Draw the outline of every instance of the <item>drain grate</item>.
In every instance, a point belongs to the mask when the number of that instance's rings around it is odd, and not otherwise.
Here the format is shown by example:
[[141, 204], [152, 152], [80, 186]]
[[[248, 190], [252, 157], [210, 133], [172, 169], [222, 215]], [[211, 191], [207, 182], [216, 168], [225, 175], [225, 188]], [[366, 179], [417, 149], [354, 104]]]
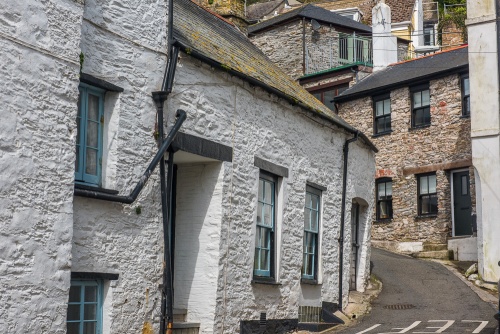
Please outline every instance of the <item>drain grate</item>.
[[411, 304], [396, 304], [392, 305], [388, 305], [384, 306], [384, 309], [398, 310], [402, 310], [411, 309], [415, 308], [415, 306]]

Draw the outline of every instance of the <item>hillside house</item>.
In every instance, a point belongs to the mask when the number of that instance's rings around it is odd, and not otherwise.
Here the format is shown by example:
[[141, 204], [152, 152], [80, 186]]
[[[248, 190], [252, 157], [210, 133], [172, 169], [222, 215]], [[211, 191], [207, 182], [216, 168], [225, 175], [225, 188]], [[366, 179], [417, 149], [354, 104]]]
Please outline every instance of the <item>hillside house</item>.
[[256, 333], [264, 323], [269, 333], [283, 333], [305, 322], [333, 321], [330, 313], [347, 305], [349, 290], [363, 290], [369, 275], [370, 237], [376, 149], [366, 136], [329, 110], [264, 56], [233, 24], [188, 0], [176, 0], [170, 12], [165, 1], [51, 1], [11, 2], [0, 9], [2, 58], [2, 121], [0, 125], [0, 218], [0, 326], [6, 333], [158, 333], [173, 324], [173, 333]]
[[473, 260], [477, 255], [474, 249], [475, 236], [474, 215], [476, 211], [475, 200], [474, 173], [472, 167], [470, 128], [470, 100], [467, 46], [392, 65], [360, 81], [335, 99], [339, 115], [369, 134], [380, 150], [376, 157], [376, 211], [373, 219], [372, 244], [401, 252], [418, 252], [434, 249], [444, 249], [442, 256], [447, 257], [446, 249], [454, 250], [457, 257], [463, 260]]

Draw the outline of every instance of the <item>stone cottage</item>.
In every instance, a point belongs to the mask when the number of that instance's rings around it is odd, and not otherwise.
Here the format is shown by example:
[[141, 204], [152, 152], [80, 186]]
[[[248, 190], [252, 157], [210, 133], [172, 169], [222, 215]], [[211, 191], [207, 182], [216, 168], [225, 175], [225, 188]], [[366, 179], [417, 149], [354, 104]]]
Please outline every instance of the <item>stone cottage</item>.
[[193, 333], [251, 333], [262, 324], [273, 334], [298, 327], [298, 322], [333, 321], [332, 312], [347, 305], [349, 289], [363, 290], [369, 273], [369, 250], [376, 149], [367, 137], [333, 113], [268, 60], [234, 25], [187, 0], [176, 0], [169, 11], [165, 1], [54, 0], [10, 2], [0, 8], [1, 72], [0, 173], [0, 327], [7, 333], [146, 333], [187, 330]]
[[[405, 59], [408, 55], [409, 41], [392, 35], [390, 21], [385, 15], [383, 27], [388, 29], [391, 40], [385, 36], [378, 38], [379, 42], [383, 42], [383, 46], [378, 46], [379, 51], [374, 52], [373, 44], [377, 40], [372, 38], [372, 28], [355, 20], [314, 5], [309, 4], [248, 27], [249, 38], [276, 64], [328, 107], [334, 110], [333, 98], [345, 90], [352, 84], [370, 74], [376, 66], [381, 67], [389, 63], [380, 64], [381, 57], [375, 53], [386, 54], [385, 49], [391, 50], [394, 55], [394, 62]], [[391, 10], [386, 6], [388, 16]], [[377, 26], [377, 32], [381, 29]]]
[[475, 228], [474, 224], [475, 200], [474, 174], [472, 169], [470, 129], [470, 101], [467, 46], [392, 65], [362, 80], [335, 99], [339, 115], [369, 134], [380, 150], [376, 158], [376, 210], [373, 218], [372, 241], [374, 245], [402, 252], [418, 252], [430, 250], [444, 250], [443, 254], [431, 253], [426, 255], [447, 257], [447, 248], [453, 249], [460, 259], [472, 259], [478, 254], [474, 254]]

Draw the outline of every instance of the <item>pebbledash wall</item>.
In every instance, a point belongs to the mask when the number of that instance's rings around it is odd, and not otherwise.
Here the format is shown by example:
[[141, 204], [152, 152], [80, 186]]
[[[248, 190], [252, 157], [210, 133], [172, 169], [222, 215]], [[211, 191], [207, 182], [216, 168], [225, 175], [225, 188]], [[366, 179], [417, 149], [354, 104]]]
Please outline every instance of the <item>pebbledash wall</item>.
[[[176, 244], [185, 244], [194, 237], [187, 231], [194, 231], [198, 251], [185, 255], [176, 248], [176, 281], [176, 307], [187, 308], [187, 321], [199, 322], [202, 317], [208, 320], [201, 324], [203, 333], [239, 333], [239, 321], [258, 320], [261, 312], [266, 312], [268, 319], [297, 319], [299, 306], [321, 306], [321, 301], [338, 303], [339, 250], [338, 245], [341, 198], [342, 148], [345, 140], [353, 136], [341, 133], [333, 126], [261, 90], [182, 54], [177, 70], [173, 93], [167, 104], [170, 111], [180, 108], [187, 111], [188, 117], [182, 128], [183, 132], [211, 140], [233, 148], [232, 162], [179, 164], [178, 182], [183, 185], [185, 191], [178, 190], [178, 208], [182, 211], [176, 223], [181, 230], [176, 236]], [[281, 179], [279, 189], [277, 237], [277, 285], [253, 283], [253, 269], [259, 168], [254, 165], [255, 156], [288, 169], [290, 175]], [[364, 220], [360, 221], [362, 250], [359, 258], [358, 289], [363, 290], [369, 270], [369, 249], [373, 191], [374, 155], [361, 141], [350, 146], [346, 221], [350, 221], [351, 201], [356, 198], [363, 208]], [[305, 189], [308, 182], [327, 187], [322, 195], [321, 252], [319, 285], [301, 284], [301, 278]], [[350, 224], [347, 222], [343, 265], [344, 279], [343, 299], [347, 305], [350, 258]], [[189, 212], [186, 196], [192, 200], [196, 198], [198, 214]], [[202, 280], [192, 275], [194, 273], [208, 272]], [[177, 260], [184, 257], [191, 258], [190, 262]], [[204, 220], [188, 218], [201, 216]], [[194, 184], [203, 185], [199, 190]], [[187, 173], [191, 181], [184, 179]], [[207, 184], [203, 180], [202, 175], [206, 176]]]
[[[398, 251], [418, 251], [423, 243], [444, 244], [452, 235], [452, 227], [450, 171], [456, 164], [469, 166], [470, 186], [472, 201], [472, 212], [475, 213], [475, 196], [474, 175], [471, 164], [470, 118], [462, 117], [460, 75], [453, 74], [430, 82], [431, 127], [411, 129], [410, 92], [408, 87], [394, 89], [390, 91], [391, 107], [391, 133], [386, 135], [373, 136], [372, 140], [379, 149], [376, 158], [376, 178], [392, 177], [392, 185], [393, 219], [388, 222], [377, 222], [373, 216], [372, 243]], [[438, 213], [436, 217], [418, 217], [417, 208], [417, 180], [415, 175], [429, 170], [419, 169], [428, 167], [436, 171], [437, 179]], [[356, 126], [366, 134], [373, 134], [373, 109], [372, 96], [339, 104], [339, 115]]]

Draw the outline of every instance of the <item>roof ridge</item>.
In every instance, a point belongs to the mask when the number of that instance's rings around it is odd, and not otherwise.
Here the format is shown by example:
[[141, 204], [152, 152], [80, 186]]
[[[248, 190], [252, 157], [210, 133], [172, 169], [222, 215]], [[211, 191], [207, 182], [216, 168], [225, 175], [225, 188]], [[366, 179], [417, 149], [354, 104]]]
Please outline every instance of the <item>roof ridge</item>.
[[457, 47], [452, 48], [442, 51], [437, 52], [427, 55], [426, 55], [416, 58], [411, 59], [389, 64], [388, 67], [390, 66], [394, 66], [402, 64], [411, 62], [416, 61], [430, 57], [441, 54], [454, 51], [468, 47], [468, 44], [466, 43]]

